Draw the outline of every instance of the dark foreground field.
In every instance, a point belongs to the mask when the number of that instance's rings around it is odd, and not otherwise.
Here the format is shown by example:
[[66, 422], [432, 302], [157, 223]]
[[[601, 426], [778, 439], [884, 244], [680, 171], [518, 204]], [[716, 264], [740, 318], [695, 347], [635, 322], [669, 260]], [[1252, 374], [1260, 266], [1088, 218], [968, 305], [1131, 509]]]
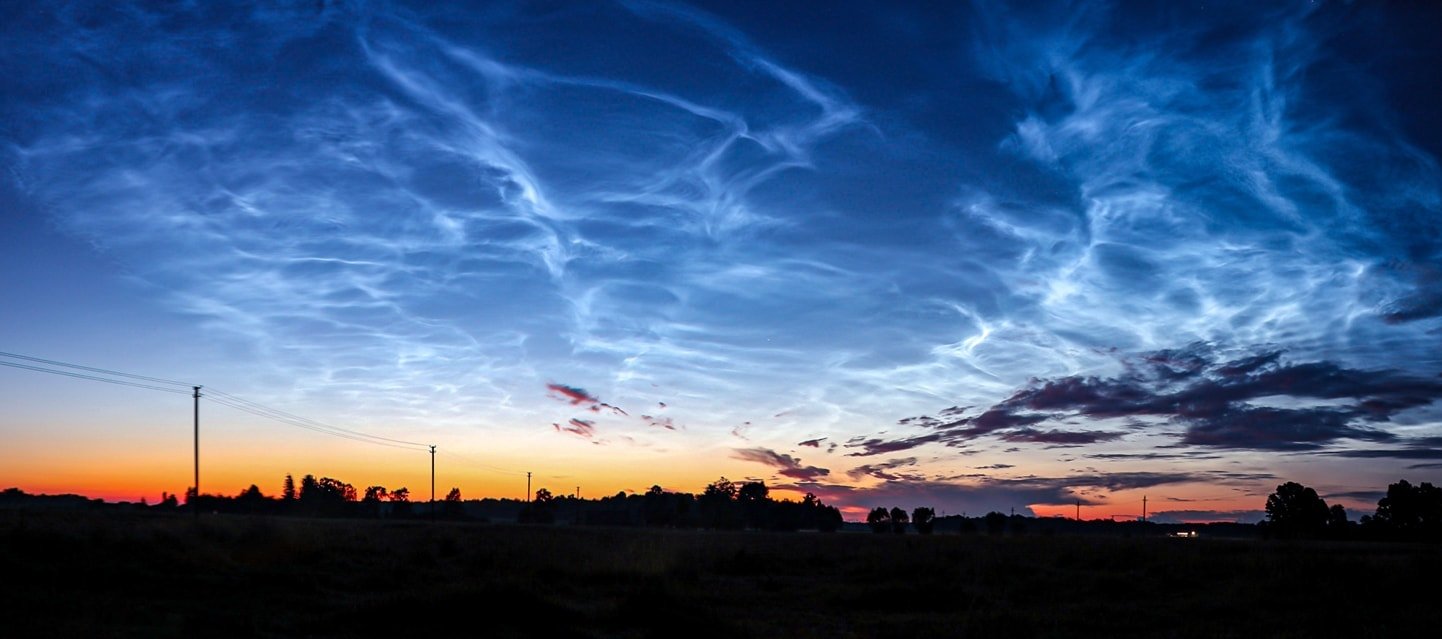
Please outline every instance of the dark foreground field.
[[469, 636], [488, 637], [784, 637], [1116, 636], [1193, 637], [1435, 636], [1442, 614], [1434, 589], [1442, 559], [1436, 546], [1184, 539], [729, 533], [627, 529], [520, 527], [475, 524], [213, 517], [196, 524], [187, 518], [105, 513], [0, 513], [0, 636], [219, 637]]

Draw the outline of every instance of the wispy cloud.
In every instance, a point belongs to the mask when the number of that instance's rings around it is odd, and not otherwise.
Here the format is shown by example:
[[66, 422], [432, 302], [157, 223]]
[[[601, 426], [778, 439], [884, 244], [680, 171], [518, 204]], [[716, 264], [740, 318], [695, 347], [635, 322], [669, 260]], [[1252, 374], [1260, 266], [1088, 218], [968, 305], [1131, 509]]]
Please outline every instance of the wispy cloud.
[[763, 448], [756, 448], [738, 449], [733, 452], [733, 457], [741, 460], [763, 464], [772, 467], [778, 475], [801, 481], [810, 481], [830, 475], [829, 469], [802, 465], [801, 460], [790, 455]]
[[895, 469], [916, 465], [918, 459], [914, 457], [909, 457], [858, 466], [847, 472], [848, 477], [855, 479], [867, 476], [888, 481], [915, 480], [924, 480], [925, 476], [915, 473], [896, 473]]
[[[1038, 380], [976, 416], [944, 420], [924, 416], [903, 420], [938, 432], [888, 441], [871, 439], [859, 443], [860, 455], [906, 449], [934, 441], [959, 446], [981, 436], [995, 436], [1002, 441], [1078, 446], [1117, 441], [1129, 434], [1125, 431], [1036, 429], [1031, 424], [1065, 420], [1155, 419], [1182, 427], [1180, 445], [1210, 448], [1291, 451], [1318, 450], [1342, 440], [1393, 442], [1400, 438], [1379, 426], [1401, 413], [1430, 405], [1442, 398], [1442, 379], [1413, 376], [1394, 370], [1352, 370], [1330, 362], [1288, 362], [1277, 350], [1226, 358], [1209, 344], [1195, 343], [1184, 348], [1147, 352], [1123, 359], [1124, 373], [1108, 378], [1075, 376]], [[1402, 456], [1418, 452], [1363, 449], [1336, 451], [1339, 456]], [[1160, 459], [1157, 453], [1113, 454], [1110, 459]]]
[[556, 431], [576, 435], [588, 439], [592, 439], [595, 434], [595, 421], [573, 418], [564, 424], [552, 424]]
[[554, 383], [548, 383], [547, 386], [548, 391], [574, 406], [575, 405], [589, 404], [600, 405], [600, 400], [583, 389]]

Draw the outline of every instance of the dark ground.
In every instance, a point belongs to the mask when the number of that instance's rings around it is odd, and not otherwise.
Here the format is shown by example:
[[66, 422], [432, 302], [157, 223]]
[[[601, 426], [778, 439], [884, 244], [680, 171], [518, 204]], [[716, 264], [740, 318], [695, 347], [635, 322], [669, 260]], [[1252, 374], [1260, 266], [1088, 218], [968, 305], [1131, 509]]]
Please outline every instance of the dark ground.
[[632, 529], [211, 516], [197, 524], [185, 515], [0, 511], [0, 637], [218, 637], [473, 636], [498, 637], [1025, 637], [1105, 636], [1200, 637], [1437, 636], [1442, 611], [1433, 589], [1442, 564], [1442, 547], [1382, 543], [1040, 536], [737, 533]]

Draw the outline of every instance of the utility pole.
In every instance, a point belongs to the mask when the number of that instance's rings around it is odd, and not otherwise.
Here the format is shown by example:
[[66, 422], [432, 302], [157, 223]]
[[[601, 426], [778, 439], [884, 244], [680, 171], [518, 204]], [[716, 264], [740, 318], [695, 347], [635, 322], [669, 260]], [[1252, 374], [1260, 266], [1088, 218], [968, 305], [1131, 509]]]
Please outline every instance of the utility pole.
[[1143, 506], [1142, 521], [1146, 523], [1148, 514], [1147, 511], [1147, 498], [1144, 494], [1143, 501]]
[[531, 480], [532, 472], [528, 471], [527, 473], [527, 480], [526, 501], [528, 504], [531, 500]]
[[199, 515], [199, 499], [200, 493], [199, 482], [199, 403], [201, 386], [193, 386], [194, 414], [194, 471], [193, 494], [191, 501], [191, 506], [194, 514], [194, 518], [198, 521]]
[[1078, 498], [1076, 501], [1076, 519], [1079, 523], [1080, 519], [1080, 502]]
[[435, 521], [435, 459], [436, 445], [431, 445], [429, 446], [431, 458], [431, 483], [430, 506], [430, 512], [432, 521]]
[[575, 492], [576, 499], [578, 499], [579, 500], [581, 495], [580, 488], [581, 487], [577, 486]]

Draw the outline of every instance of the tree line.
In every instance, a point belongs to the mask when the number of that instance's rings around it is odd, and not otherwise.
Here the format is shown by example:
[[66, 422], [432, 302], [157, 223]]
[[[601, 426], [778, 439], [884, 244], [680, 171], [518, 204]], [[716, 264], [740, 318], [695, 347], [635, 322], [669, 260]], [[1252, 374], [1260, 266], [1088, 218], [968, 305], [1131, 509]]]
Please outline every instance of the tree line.
[[[297, 484], [292, 475], [288, 473], [283, 480], [280, 494], [274, 497], [266, 496], [257, 485], [252, 484], [233, 497], [214, 494], [196, 495], [193, 488], [187, 491], [183, 503], [174, 495], [162, 492], [162, 500], [156, 507], [162, 509], [198, 509], [202, 512], [315, 516], [326, 517], [409, 517], [415, 514], [409, 489], [405, 487], [393, 489], [378, 485], [369, 486], [360, 491], [353, 485], [338, 479], [307, 474]], [[459, 518], [463, 515], [460, 505], [463, 500], [459, 488], [451, 488], [436, 508], [436, 515]]]
[[813, 494], [808, 493], [799, 501], [773, 499], [763, 481], [737, 483], [722, 477], [706, 486], [700, 494], [667, 491], [655, 484], [642, 495], [619, 492], [615, 495], [583, 503], [569, 497], [556, 497], [544, 488], [538, 490], [534, 499], [525, 506], [518, 519], [524, 523], [551, 523], [564, 516], [573, 508], [572, 520], [581, 523], [608, 525], [637, 525], [650, 527], [790, 531], [801, 530], [836, 531], [843, 525], [843, 519], [839, 509], [825, 504]]
[[[486, 519], [472, 512], [507, 513], [520, 523], [549, 524], [564, 521], [583, 524], [736, 530], [817, 530], [827, 532], [838, 530], [843, 524], [841, 512], [808, 492], [800, 501], [772, 498], [768, 487], [761, 481], [736, 483], [722, 477], [706, 486], [700, 494], [666, 491], [657, 484], [641, 495], [619, 492], [614, 496], [583, 500], [573, 496], [557, 496], [545, 487], [537, 489], [532, 500], [490, 499], [470, 502], [487, 508], [468, 507], [458, 488], [452, 488], [436, 506], [435, 516], [451, 519]], [[183, 504], [177, 496], [162, 492], [162, 501], [150, 508], [162, 510], [198, 509], [202, 512], [315, 516], [324, 517], [401, 518], [432, 515], [427, 504], [416, 506], [407, 487], [392, 489], [377, 485], [358, 490], [354, 485], [333, 478], [304, 475], [298, 485], [289, 473], [284, 479], [279, 497], [266, 496], [254, 483], [234, 496], [186, 493]]]
[[1260, 524], [1267, 535], [1284, 538], [1380, 539], [1410, 541], [1442, 541], [1442, 489], [1426, 482], [1416, 486], [1404, 479], [1389, 485], [1385, 496], [1380, 498], [1373, 514], [1363, 515], [1357, 523], [1350, 521], [1344, 508], [1339, 504], [1328, 505], [1314, 489], [1295, 482], [1285, 482], [1267, 497], [1265, 508], [1267, 519]]

